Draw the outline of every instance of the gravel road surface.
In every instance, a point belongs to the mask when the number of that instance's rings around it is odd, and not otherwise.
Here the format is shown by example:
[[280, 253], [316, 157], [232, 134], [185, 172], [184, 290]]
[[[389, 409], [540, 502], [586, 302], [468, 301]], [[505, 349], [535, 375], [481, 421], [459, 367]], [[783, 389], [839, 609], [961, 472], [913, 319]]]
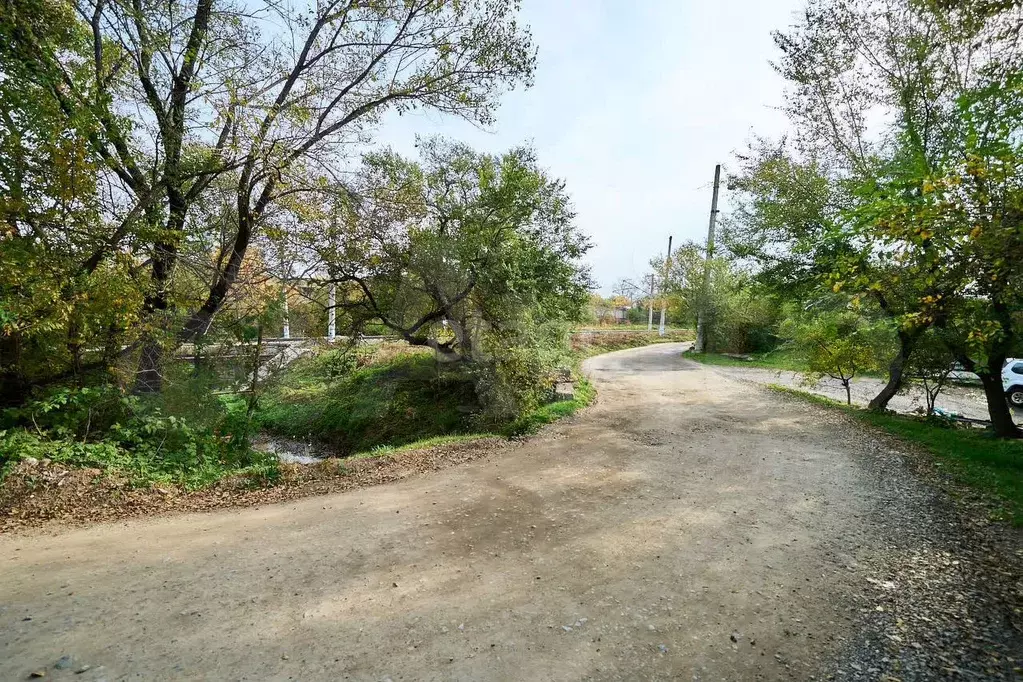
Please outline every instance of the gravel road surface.
[[56, 680], [613, 680], [935, 679], [956, 670], [966, 679], [1010, 677], [1023, 652], [1012, 622], [1015, 575], [995, 560], [1005, 549], [960, 519], [941, 494], [916, 479], [898, 450], [835, 414], [727, 377], [679, 357], [684, 344], [667, 344], [603, 355], [585, 364], [601, 391], [596, 405], [522, 445], [478, 461], [381, 486], [266, 507], [123, 522], [52, 534], [0, 536], [0, 680], [26, 679], [36, 670]]

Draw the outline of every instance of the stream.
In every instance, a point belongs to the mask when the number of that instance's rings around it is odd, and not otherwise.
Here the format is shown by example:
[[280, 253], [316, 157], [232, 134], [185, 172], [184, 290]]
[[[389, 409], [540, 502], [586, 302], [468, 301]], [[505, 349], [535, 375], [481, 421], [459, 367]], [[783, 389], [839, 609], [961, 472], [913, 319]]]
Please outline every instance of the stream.
[[319, 444], [310, 443], [274, 436], [263, 435], [253, 443], [254, 449], [275, 455], [281, 463], [314, 464], [331, 455]]

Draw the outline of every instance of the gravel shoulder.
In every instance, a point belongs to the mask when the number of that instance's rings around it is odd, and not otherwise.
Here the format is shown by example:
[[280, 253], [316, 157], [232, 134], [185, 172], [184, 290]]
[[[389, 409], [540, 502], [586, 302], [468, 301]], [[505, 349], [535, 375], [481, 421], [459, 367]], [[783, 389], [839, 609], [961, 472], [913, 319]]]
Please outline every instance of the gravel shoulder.
[[597, 404], [520, 445], [437, 471], [422, 472], [382, 485], [265, 506], [111, 523], [61, 533], [0, 536], [0, 679], [20, 679], [45, 668], [48, 679], [374, 680], [857, 679], [1014, 678], [1023, 650], [1014, 618], [1019, 614], [1018, 534], [966, 517], [919, 472], [912, 454], [835, 414], [730, 378], [679, 357], [684, 344], [664, 344], [591, 358], [585, 366], [600, 390]]
[[[798, 372], [751, 367], [707, 366], [712, 370], [733, 379], [763, 385], [774, 384], [815, 393], [844, 403], [846, 399], [845, 390], [840, 381], [828, 378], [809, 384], [805, 382], [802, 374]], [[948, 385], [938, 396], [936, 407], [973, 419], [988, 420], [988, 415], [984, 393], [980, 387], [967, 385]], [[911, 384], [901, 393], [893, 398], [889, 405], [890, 409], [903, 414], [922, 413], [926, 408], [926, 398], [921, 387]], [[865, 407], [886, 383], [880, 379], [871, 377], [855, 377], [851, 383], [852, 402]], [[1023, 412], [1017, 409], [1014, 413], [1017, 423], [1023, 424]]]

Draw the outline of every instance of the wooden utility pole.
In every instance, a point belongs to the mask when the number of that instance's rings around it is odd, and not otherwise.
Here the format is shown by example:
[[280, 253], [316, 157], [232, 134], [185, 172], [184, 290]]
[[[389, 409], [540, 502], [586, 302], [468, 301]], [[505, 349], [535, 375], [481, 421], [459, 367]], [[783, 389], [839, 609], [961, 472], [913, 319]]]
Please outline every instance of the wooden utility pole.
[[708, 301], [710, 278], [710, 262], [713, 256], [720, 181], [721, 165], [717, 164], [715, 169], [711, 210], [710, 214], [704, 274], [701, 297], [698, 313], [697, 334], [694, 350], [699, 353], [705, 352], [707, 344], [708, 328], [709, 323], [707, 305]]
[[653, 317], [653, 309], [656, 277], [654, 273], [649, 274], [650, 282], [650, 286], [648, 302], [648, 331], [652, 331]]
[[666, 290], [670, 269], [672, 241], [672, 236], [669, 236], [668, 248], [665, 262], [661, 288], [661, 305], [659, 329], [659, 336], [663, 336], [665, 333], [666, 295]]

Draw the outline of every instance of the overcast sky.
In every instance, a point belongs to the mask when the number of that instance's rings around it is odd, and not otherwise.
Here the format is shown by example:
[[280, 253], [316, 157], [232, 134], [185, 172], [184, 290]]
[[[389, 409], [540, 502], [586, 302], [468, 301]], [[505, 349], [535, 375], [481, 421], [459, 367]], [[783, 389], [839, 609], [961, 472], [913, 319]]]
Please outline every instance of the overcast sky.
[[565, 179], [576, 208], [580, 227], [591, 236], [594, 246], [587, 258], [601, 291], [606, 294], [620, 277], [641, 278], [651, 257], [664, 251], [669, 233], [678, 241], [705, 240], [714, 164], [729, 163], [734, 152], [742, 149], [753, 133], [774, 136], [785, 132], [785, 118], [779, 111], [784, 85], [768, 64], [775, 56], [770, 31], [791, 25], [802, 0], [523, 0], [523, 17], [532, 29], [539, 52], [535, 87], [505, 96], [495, 127], [487, 131], [434, 113], [387, 118], [378, 141], [411, 156], [416, 135], [443, 134], [469, 143], [480, 150], [499, 152], [527, 141], [535, 145], [541, 163], [555, 175]]

